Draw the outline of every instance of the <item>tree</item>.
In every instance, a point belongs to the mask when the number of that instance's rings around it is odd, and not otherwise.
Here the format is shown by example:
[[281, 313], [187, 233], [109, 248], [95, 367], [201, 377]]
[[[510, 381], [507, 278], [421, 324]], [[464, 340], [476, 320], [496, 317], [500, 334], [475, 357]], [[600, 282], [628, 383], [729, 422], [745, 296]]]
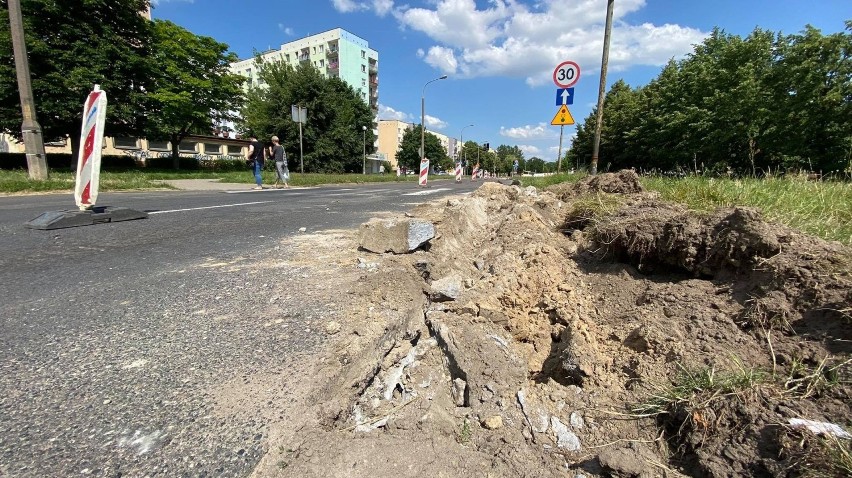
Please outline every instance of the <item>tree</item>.
[[287, 151], [299, 152], [299, 139], [298, 124], [291, 119], [291, 105], [298, 105], [307, 108], [308, 116], [307, 121], [303, 126], [304, 167], [307, 172], [362, 172], [364, 143], [368, 154], [374, 150], [373, 116], [369, 106], [354, 88], [338, 78], [324, 78], [316, 68], [308, 64], [301, 64], [296, 68], [281, 62], [264, 62], [258, 57], [260, 68], [259, 78], [265, 86], [251, 88], [241, 112], [243, 120], [240, 130], [254, 133], [261, 137], [278, 135]]
[[499, 145], [496, 150], [497, 160], [497, 172], [504, 174], [509, 174], [511, 171], [513, 163], [517, 160], [519, 164], [519, 171], [523, 170], [525, 165], [524, 154], [518, 146]]
[[[727, 34], [718, 28], [684, 60], [668, 62], [658, 77], [645, 86], [634, 90], [622, 82], [616, 82], [607, 94], [601, 142], [601, 157], [615, 168], [633, 166], [647, 169], [724, 171], [730, 169], [753, 174], [785, 167], [811, 167], [826, 171], [837, 171], [852, 165], [852, 22], [847, 22], [846, 32], [825, 36], [810, 26], [798, 35], [781, 36], [758, 28], [745, 38]], [[577, 128], [577, 135], [567, 158], [574, 162], [585, 163], [590, 155], [595, 111]]]
[[[416, 125], [404, 133], [400, 147], [396, 157], [399, 164], [404, 167], [413, 170], [419, 170], [420, 158], [419, 153], [421, 138], [421, 125]], [[424, 143], [425, 155], [430, 161], [430, 165], [442, 164], [448, 162], [449, 159], [437, 136], [432, 134], [427, 131], [424, 138]]]
[[[107, 93], [109, 100], [105, 130], [106, 135], [133, 135], [141, 132], [144, 118], [144, 93], [150, 85], [152, 61], [149, 57], [151, 34], [149, 22], [139, 13], [148, 7], [148, 0], [22, 0], [22, 8], [36, 110], [46, 139], [70, 137], [74, 154], [78, 151], [84, 100], [96, 83]], [[0, 130], [14, 131], [20, 129], [21, 115], [9, 29], [3, 26], [0, 30]], [[9, 26], [8, 5], [4, 0], [0, 5], [0, 24]]]
[[214, 125], [236, 118], [235, 111], [242, 102], [242, 87], [243, 77], [230, 73], [229, 64], [237, 60], [236, 54], [227, 52], [228, 46], [209, 37], [199, 36], [169, 21], [153, 20], [153, 58], [157, 68], [153, 85], [148, 95], [149, 106], [148, 136], [160, 139], [168, 139], [171, 143], [174, 168], [179, 169], [178, 151], [180, 142], [190, 133], [209, 134]]

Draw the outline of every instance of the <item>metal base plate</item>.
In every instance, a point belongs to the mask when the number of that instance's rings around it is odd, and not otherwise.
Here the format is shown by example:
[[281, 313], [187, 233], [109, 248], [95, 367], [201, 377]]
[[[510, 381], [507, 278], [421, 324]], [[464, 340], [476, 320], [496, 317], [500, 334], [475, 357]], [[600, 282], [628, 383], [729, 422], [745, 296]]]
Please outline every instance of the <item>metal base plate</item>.
[[26, 223], [25, 226], [33, 229], [48, 230], [91, 225], [101, 223], [116, 222], [148, 218], [148, 213], [121, 207], [97, 206], [89, 210], [83, 210], [49, 211]]

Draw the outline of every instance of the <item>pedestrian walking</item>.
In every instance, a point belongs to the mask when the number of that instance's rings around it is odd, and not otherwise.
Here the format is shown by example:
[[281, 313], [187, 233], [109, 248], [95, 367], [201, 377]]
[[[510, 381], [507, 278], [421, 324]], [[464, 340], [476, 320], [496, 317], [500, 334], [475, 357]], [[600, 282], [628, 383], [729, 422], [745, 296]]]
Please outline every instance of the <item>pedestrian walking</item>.
[[255, 190], [263, 190], [261, 171], [264, 164], [264, 158], [265, 154], [263, 145], [258, 141], [256, 135], [250, 135], [250, 143], [247, 155], [248, 164], [253, 170], [255, 178], [256, 184]]
[[516, 158], [513, 162], [512, 167], [512, 175], [513, 177], [518, 175], [519, 166], [519, 162]]
[[277, 177], [273, 187], [278, 189], [279, 182], [283, 184], [285, 188], [289, 188], [289, 184], [290, 174], [288, 168], [286, 151], [284, 149], [280, 144], [278, 136], [271, 136], [272, 145], [270, 155], [275, 164]]

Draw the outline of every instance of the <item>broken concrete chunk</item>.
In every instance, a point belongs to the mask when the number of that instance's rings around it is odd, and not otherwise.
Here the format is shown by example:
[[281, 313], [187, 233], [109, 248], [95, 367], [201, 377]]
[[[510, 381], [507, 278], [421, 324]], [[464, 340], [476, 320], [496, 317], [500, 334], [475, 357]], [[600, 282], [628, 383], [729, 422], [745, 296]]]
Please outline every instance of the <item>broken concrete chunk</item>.
[[359, 246], [366, 250], [377, 253], [391, 252], [397, 254], [410, 253], [417, 249], [430, 240], [435, 237], [435, 227], [431, 222], [421, 219], [405, 219], [373, 219], [361, 225], [359, 231]]
[[572, 412], [569, 419], [569, 422], [572, 428], [578, 430], [583, 428], [585, 424], [583, 417], [577, 412]]
[[550, 425], [555, 437], [557, 441], [557, 447], [565, 449], [569, 451], [577, 451], [581, 449], [579, 438], [574, 433], [569, 430], [567, 426], [560, 421], [557, 417], [552, 416]]
[[465, 406], [465, 392], [467, 385], [464, 379], [459, 378], [453, 379], [452, 388], [452, 393], [456, 406], [461, 407]]
[[517, 392], [517, 398], [527, 422], [532, 430], [537, 433], [545, 433], [549, 427], [548, 414], [543, 411], [540, 407], [534, 407], [528, 398], [526, 390], [522, 389]]
[[452, 275], [432, 282], [430, 298], [434, 301], [443, 301], [456, 300], [461, 293], [462, 287], [462, 279], [456, 275]]

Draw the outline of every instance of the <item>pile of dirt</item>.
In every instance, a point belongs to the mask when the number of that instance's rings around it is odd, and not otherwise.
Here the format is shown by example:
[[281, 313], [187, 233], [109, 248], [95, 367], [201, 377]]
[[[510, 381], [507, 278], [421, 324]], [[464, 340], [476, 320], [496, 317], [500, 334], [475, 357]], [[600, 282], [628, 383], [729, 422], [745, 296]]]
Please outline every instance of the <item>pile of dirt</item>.
[[[849, 440], [816, 438], [790, 425], [791, 418], [834, 423], [849, 430], [852, 287], [850, 249], [764, 222], [756, 210], [726, 209], [703, 215], [661, 202], [641, 190], [634, 172], [622, 172], [547, 191], [488, 183], [469, 196], [418, 207], [412, 215], [434, 222], [438, 233], [428, 249], [408, 255], [366, 255], [357, 303], [321, 373], [334, 375], [316, 397], [321, 412], [295, 432], [283, 435], [280, 447], [270, 453], [259, 475], [279, 473], [286, 476], [528, 476], [533, 477], [798, 476], [807, 465], [840, 476]], [[603, 214], [564, 226], [590, 194], [610, 206]], [[600, 199], [612, 191], [627, 193], [614, 199]]]

